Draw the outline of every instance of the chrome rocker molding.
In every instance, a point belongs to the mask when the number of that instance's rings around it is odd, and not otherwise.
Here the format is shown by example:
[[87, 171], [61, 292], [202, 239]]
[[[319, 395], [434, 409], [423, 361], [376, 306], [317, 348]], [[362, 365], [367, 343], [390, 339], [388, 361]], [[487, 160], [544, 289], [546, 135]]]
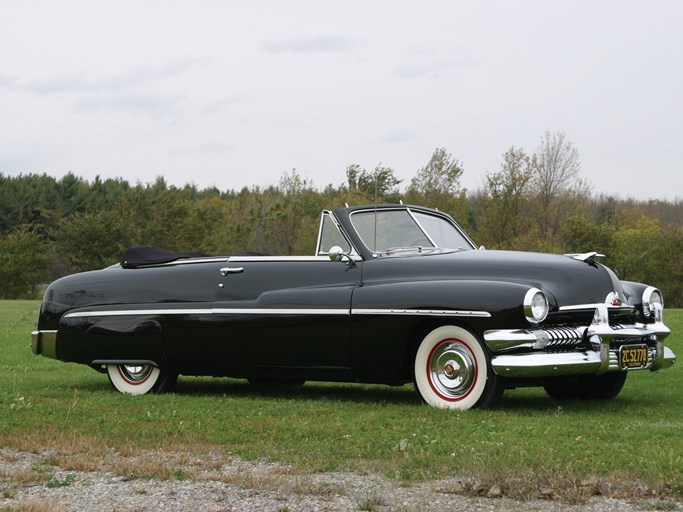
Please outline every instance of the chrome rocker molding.
[[[615, 339], [639, 343], [646, 339], [656, 342], [656, 347], [649, 349], [647, 368], [653, 371], [671, 367], [676, 361], [676, 357], [672, 350], [664, 346], [662, 342], [671, 331], [663, 323], [661, 306], [657, 304], [653, 306], [654, 322], [650, 324], [642, 324], [616, 329], [609, 325], [607, 304], [597, 304], [592, 325], [587, 327], [552, 329], [491, 330], [484, 333], [485, 342], [493, 354], [491, 364], [496, 374], [507, 377], [545, 377], [584, 374], [602, 374], [607, 372], [622, 371], [619, 367], [618, 349], [610, 349], [610, 343]], [[542, 351], [547, 348], [582, 342], [585, 336], [588, 340], [588, 347], [581, 351], [553, 353]], [[510, 353], [521, 350], [526, 351], [522, 353]]]

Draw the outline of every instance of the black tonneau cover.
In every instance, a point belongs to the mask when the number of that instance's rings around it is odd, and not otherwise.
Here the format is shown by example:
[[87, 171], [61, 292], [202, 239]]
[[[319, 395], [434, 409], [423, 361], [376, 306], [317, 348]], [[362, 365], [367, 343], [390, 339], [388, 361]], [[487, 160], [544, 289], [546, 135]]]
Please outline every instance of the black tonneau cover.
[[204, 257], [209, 255], [203, 253], [193, 252], [176, 252], [156, 247], [131, 247], [125, 250], [121, 260], [121, 266], [125, 268], [134, 268], [138, 267], [172, 262], [180, 259], [196, 257]]

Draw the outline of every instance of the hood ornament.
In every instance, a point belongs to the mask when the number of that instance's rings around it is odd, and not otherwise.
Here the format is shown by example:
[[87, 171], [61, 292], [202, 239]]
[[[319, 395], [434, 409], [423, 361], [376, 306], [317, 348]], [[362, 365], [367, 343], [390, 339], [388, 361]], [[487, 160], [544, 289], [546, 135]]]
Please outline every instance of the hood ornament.
[[596, 252], [586, 252], [588, 253], [576, 254], [564, 254], [567, 256], [580, 261], [589, 262], [594, 262], [595, 258], [602, 258], [606, 256], [604, 254], [600, 254]]
[[614, 291], [616, 292], [610, 292], [607, 296], [605, 302], [608, 306], [616, 307], [620, 307], [623, 303], [619, 296], [618, 292]]

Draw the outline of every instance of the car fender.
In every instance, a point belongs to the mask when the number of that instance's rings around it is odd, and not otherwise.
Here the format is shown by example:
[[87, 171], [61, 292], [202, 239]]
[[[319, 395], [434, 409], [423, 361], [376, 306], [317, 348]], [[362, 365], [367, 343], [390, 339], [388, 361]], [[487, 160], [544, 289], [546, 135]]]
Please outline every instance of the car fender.
[[56, 355], [60, 360], [85, 364], [98, 368], [107, 363], [129, 364], [136, 363], [150, 363], [163, 369], [168, 366], [163, 347], [162, 327], [159, 319], [153, 316], [80, 316], [72, 312], [61, 317], [58, 334]]
[[[482, 341], [484, 330], [502, 328], [524, 328], [530, 326], [523, 312], [523, 299], [531, 287], [543, 288], [529, 284], [481, 280], [431, 280], [424, 281], [377, 283], [361, 286], [354, 291], [352, 302], [352, 365], [366, 381], [374, 375], [378, 380], [405, 379], [405, 372], [412, 364], [412, 355], [421, 340], [420, 334], [439, 325], [451, 324], [465, 327]], [[557, 308], [556, 299], [546, 291], [550, 308]], [[385, 369], [401, 369], [402, 374], [388, 376]]]

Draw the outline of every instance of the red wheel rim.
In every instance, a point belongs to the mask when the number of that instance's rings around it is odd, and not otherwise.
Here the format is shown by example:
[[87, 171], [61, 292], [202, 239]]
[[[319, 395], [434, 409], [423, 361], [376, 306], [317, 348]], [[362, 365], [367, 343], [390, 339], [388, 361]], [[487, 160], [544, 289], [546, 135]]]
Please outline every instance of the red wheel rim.
[[433, 392], [440, 398], [449, 402], [458, 402], [468, 397], [474, 388], [478, 380], [478, 367], [475, 355], [468, 343], [462, 340], [453, 338], [447, 338], [437, 343], [430, 352], [425, 369], [428, 382]]

